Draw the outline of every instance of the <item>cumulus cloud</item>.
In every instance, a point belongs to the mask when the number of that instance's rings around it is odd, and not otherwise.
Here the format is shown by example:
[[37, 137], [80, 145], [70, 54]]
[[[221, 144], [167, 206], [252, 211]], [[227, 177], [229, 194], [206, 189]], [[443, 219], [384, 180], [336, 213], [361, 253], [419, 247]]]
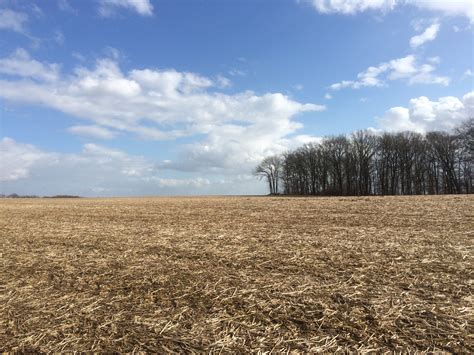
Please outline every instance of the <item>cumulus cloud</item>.
[[472, 70], [470, 69], [468, 69], [463, 73], [462, 78], [463, 79], [473, 77], [474, 77], [474, 74]]
[[227, 172], [232, 174], [250, 172], [253, 167], [266, 156], [283, 152], [291, 146], [291, 139], [285, 138], [288, 132], [293, 132], [300, 128], [300, 124], [276, 118], [270, 122], [260, 122], [247, 126], [241, 126], [229, 124], [222, 125], [211, 131], [203, 141], [186, 145], [183, 149], [177, 162], [169, 162], [161, 167], [166, 168], [187, 171], [197, 171], [221, 173]]
[[5, 74], [11, 76], [17, 76], [46, 81], [53, 81], [58, 78], [60, 66], [58, 64], [42, 63], [36, 60], [32, 59], [26, 50], [19, 48], [8, 57], [2, 58], [0, 60], [0, 74]]
[[326, 14], [337, 13], [348, 15], [352, 15], [360, 12], [369, 11], [381, 11], [386, 12], [394, 9], [400, 6], [415, 6], [421, 9], [432, 11], [450, 16], [467, 16], [471, 21], [474, 21], [474, 7], [471, 0], [457, 0], [453, 1], [433, 0], [302, 0], [311, 4], [316, 11]]
[[134, 11], [143, 16], [149, 16], [153, 15], [153, 6], [149, 0], [99, 0], [99, 12], [102, 16], [107, 17], [113, 15], [117, 8], [123, 8], [128, 9]]
[[[235, 174], [239, 172], [249, 172], [262, 159], [266, 156], [280, 153], [300, 143], [297, 136], [288, 136], [303, 127], [300, 123], [288, 119], [288, 115], [298, 109], [296, 102], [289, 106], [286, 96], [280, 95], [268, 95], [263, 102], [259, 103], [261, 111], [265, 115], [246, 125], [239, 125], [231, 123], [222, 124], [210, 130], [204, 140], [197, 143], [189, 144], [185, 146], [178, 162], [169, 162], [162, 167], [188, 171], [202, 171], [225, 172]], [[272, 118], [267, 119], [267, 115]]]
[[62, 11], [68, 12], [73, 14], [77, 14], [78, 12], [70, 3], [68, 0], [57, 0], [57, 4], [58, 8]]
[[208, 185], [211, 183], [209, 179], [201, 178], [202, 177], [187, 179], [162, 178], [156, 177], [151, 177], [144, 180], [151, 182], [155, 182], [161, 187], [182, 187], [184, 186], [197, 188]]
[[[24, 61], [33, 61], [23, 50], [20, 57], [16, 54], [6, 58], [6, 63], [0, 71], [9, 75], [0, 80], [1, 87], [0, 96], [11, 101], [42, 105], [88, 121], [90, 125], [80, 125], [69, 129], [71, 133], [107, 138], [119, 132], [134, 134], [142, 138], [160, 140], [199, 135], [202, 140], [182, 149], [182, 162], [172, 162], [176, 168], [197, 170], [207, 168], [226, 169], [239, 163], [248, 168], [266, 154], [284, 150], [292, 140], [292, 136], [303, 126], [295, 120], [295, 116], [304, 112], [321, 111], [326, 108], [322, 105], [297, 102], [280, 93], [267, 93], [260, 95], [248, 91], [232, 94], [225, 94], [219, 91], [222, 86], [222, 77], [212, 78], [189, 72], [179, 72], [173, 69], [163, 70], [146, 68], [133, 69], [124, 74], [114, 59], [99, 59], [94, 68], [78, 67], [70, 75], [61, 75], [58, 70], [53, 71], [55, 75], [44, 75], [35, 70], [20, 72]], [[24, 79], [12, 78], [9, 74], [22, 75]], [[37, 62], [44, 68], [58, 68]]]
[[414, 36], [410, 39], [410, 45], [412, 48], [416, 48], [420, 46], [429, 41], [433, 41], [437, 36], [438, 32], [440, 28], [440, 24], [438, 23], [434, 23], [425, 29], [421, 34]]
[[436, 101], [432, 101], [428, 98], [424, 96], [410, 99], [408, 107], [394, 107], [387, 110], [383, 116], [377, 119], [378, 125], [382, 130], [391, 131], [401, 131], [410, 130], [422, 133], [435, 130], [450, 130], [456, 127], [465, 120], [474, 116], [474, 90], [459, 98], [452, 96], [441, 97]]
[[0, 9], [0, 30], [9, 30], [14, 31], [20, 33], [25, 33], [25, 25], [28, 20], [28, 15], [24, 13], [11, 10], [12, 9]]
[[35, 164], [39, 162], [44, 162], [54, 160], [54, 155], [48, 154], [43, 152], [32, 145], [17, 143], [12, 139], [5, 137], [0, 141], [0, 181], [13, 181], [28, 177], [30, 172], [30, 168]]
[[404, 80], [410, 84], [437, 84], [445, 86], [449, 84], [451, 78], [444, 76], [439, 76], [434, 74], [436, 67], [437, 61], [429, 60], [430, 63], [419, 64], [414, 55], [407, 56], [382, 63], [377, 66], [372, 66], [357, 75], [357, 80], [346, 80], [330, 85], [330, 89], [335, 90], [339, 90], [345, 88], [359, 89], [365, 87], [380, 87], [385, 85], [387, 80]]
[[233, 69], [229, 70], [228, 74], [232, 76], [242, 76], [242, 77], [247, 75], [247, 72], [243, 70], [236, 69]]
[[5, 137], [0, 142], [0, 162], [2, 167], [0, 181], [19, 181], [27, 179], [37, 181], [36, 185], [40, 186], [50, 179], [63, 182], [57, 188], [67, 187], [69, 183], [80, 185], [82, 179], [82, 183], [91, 187], [96, 187], [99, 182], [109, 183], [114, 177], [145, 176], [153, 171], [153, 165], [142, 157], [129, 155], [123, 152], [91, 143], [84, 145], [81, 154], [65, 154], [43, 151], [33, 145], [20, 143], [10, 138]]
[[3, 138], [0, 142], [0, 171], [1, 193], [6, 194], [12, 193], [45, 195], [64, 194], [87, 196], [109, 196], [166, 194], [170, 195], [191, 194], [220, 194], [225, 193], [246, 194], [257, 194], [266, 192], [266, 185], [249, 175], [238, 175], [230, 177], [208, 175], [204, 177], [194, 174], [177, 177], [170, 177], [156, 168], [156, 163], [140, 156], [136, 156], [100, 145], [90, 143], [84, 145], [81, 152], [74, 154], [68, 154], [53, 152], [46, 152], [32, 145], [18, 142], [10, 138]]
[[77, 135], [91, 138], [104, 139], [106, 140], [115, 138], [117, 136], [117, 132], [111, 130], [106, 128], [95, 125], [76, 125], [68, 128], [69, 132]]
[[422, 9], [430, 10], [450, 16], [467, 16], [472, 23], [474, 20], [474, 6], [471, 0], [455, 0], [451, 1], [439, 0], [406, 0], [406, 3], [414, 5]]
[[323, 13], [327, 14], [332, 13], [353, 14], [369, 10], [389, 10], [394, 8], [397, 2], [396, 0], [308, 0], [317, 11]]

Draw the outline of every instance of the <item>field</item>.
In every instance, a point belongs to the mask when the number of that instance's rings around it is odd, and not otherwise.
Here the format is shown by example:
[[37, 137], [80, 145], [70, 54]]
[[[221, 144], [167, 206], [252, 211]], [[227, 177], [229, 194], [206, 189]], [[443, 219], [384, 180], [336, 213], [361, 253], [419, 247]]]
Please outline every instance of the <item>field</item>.
[[282, 352], [415, 350], [474, 353], [473, 243], [474, 233], [474, 196], [423, 196], [419, 197], [322, 198], [218, 197], [92, 199], [0, 199], [0, 350], [51, 352], [67, 351], [232, 352]]

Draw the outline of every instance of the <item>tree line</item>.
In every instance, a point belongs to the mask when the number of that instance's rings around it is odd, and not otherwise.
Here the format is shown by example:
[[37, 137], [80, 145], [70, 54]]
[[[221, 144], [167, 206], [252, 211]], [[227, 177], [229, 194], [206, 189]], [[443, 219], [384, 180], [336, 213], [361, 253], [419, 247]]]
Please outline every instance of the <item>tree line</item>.
[[474, 146], [474, 119], [470, 119], [451, 132], [431, 132], [424, 134], [412, 132], [388, 133], [377, 134], [369, 131], [358, 131], [349, 136], [342, 135], [323, 138], [322, 143], [310, 143], [286, 153], [267, 157], [256, 167], [254, 174], [267, 181], [270, 194], [307, 195], [404, 195], [473, 193], [473, 173], [472, 169]]

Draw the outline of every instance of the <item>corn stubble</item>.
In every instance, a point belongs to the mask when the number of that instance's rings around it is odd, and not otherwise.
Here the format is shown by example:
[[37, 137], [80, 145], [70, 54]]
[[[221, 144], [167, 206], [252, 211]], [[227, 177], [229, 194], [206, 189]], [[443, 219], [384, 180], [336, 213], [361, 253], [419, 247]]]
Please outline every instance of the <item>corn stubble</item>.
[[234, 353], [239, 352], [396, 351], [400, 350], [473, 352], [473, 272], [472, 257], [474, 220], [472, 196], [337, 198], [236, 197], [6, 200], [0, 200], [1, 267], [0, 272], [0, 351], [59, 352], [63, 351], [182, 352]]

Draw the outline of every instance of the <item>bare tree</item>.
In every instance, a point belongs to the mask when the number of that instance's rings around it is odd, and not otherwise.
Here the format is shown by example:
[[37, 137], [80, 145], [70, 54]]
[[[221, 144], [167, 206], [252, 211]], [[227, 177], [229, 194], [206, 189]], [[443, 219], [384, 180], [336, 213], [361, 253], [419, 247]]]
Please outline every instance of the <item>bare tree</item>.
[[445, 193], [451, 194], [460, 193], [460, 187], [456, 172], [456, 167], [457, 159], [456, 154], [459, 148], [459, 143], [454, 135], [444, 132], [429, 132], [426, 138], [430, 145], [432, 152], [432, 156], [438, 160], [441, 171], [442, 183], [441, 190]]
[[357, 131], [352, 136], [352, 140], [351, 140], [353, 160], [355, 167], [355, 171], [356, 175], [355, 180], [357, 185], [355, 190], [358, 195], [368, 195], [372, 193], [373, 158], [376, 152], [376, 146], [377, 144], [376, 137], [367, 131]]
[[256, 168], [255, 174], [267, 180], [271, 194], [280, 193], [279, 180], [283, 183], [283, 194], [318, 195], [368, 195], [372, 194], [393, 195], [456, 193], [473, 193], [473, 173], [472, 169], [474, 148], [474, 119], [469, 119], [453, 133], [441, 132], [430, 132], [425, 135], [413, 132], [374, 134], [368, 131], [357, 131], [349, 137], [341, 136], [325, 138], [322, 143], [311, 143], [279, 156], [268, 157]]
[[329, 168], [332, 187], [332, 194], [340, 195], [344, 194], [345, 187], [344, 182], [344, 165], [349, 145], [348, 141], [346, 137], [341, 135], [341, 136], [331, 138], [327, 139], [323, 142], [323, 148], [327, 157], [329, 161]]
[[254, 173], [255, 175], [266, 179], [270, 190], [270, 194], [278, 194], [279, 190], [279, 183], [281, 172], [282, 164], [282, 160], [281, 156], [275, 155], [264, 158], [261, 163], [255, 168]]
[[473, 176], [472, 165], [474, 161], [474, 118], [470, 118], [470, 119], [466, 121], [457, 129], [456, 129], [455, 133], [459, 142], [459, 149], [460, 149], [458, 158], [459, 172], [459, 180], [461, 181], [461, 185], [464, 193], [473, 193]]
[[463, 149], [464, 149], [470, 153], [471, 155], [474, 154], [474, 118], [470, 118], [461, 124], [455, 131], [458, 137], [462, 142]]

